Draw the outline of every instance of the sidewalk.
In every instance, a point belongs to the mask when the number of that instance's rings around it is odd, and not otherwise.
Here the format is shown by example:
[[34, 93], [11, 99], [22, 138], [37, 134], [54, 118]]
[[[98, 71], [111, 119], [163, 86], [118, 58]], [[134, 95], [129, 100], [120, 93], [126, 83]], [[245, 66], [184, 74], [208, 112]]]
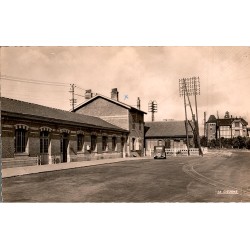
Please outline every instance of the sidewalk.
[[46, 172], [62, 170], [69, 169], [85, 167], [114, 163], [126, 161], [143, 160], [148, 159], [152, 159], [152, 157], [132, 157], [134, 158], [127, 157], [129, 158], [124, 158], [104, 159], [87, 161], [77, 162], [70, 162], [57, 164], [39, 165], [32, 166], [18, 167], [8, 168], [2, 169], [2, 178], [12, 177], [17, 176], [26, 175], [36, 173]]

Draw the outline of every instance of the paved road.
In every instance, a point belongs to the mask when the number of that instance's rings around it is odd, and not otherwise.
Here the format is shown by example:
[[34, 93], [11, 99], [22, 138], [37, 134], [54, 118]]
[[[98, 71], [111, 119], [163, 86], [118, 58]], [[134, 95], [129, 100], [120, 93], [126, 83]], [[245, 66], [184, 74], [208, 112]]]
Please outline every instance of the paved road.
[[165, 160], [156, 160], [130, 161], [82, 168], [72, 169], [7, 178], [3, 179], [3, 197], [5, 202], [233, 202], [250, 201], [250, 173], [249, 166], [250, 153], [236, 152], [232, 154], [226, 152], [218, 154], [210, 154], [204, 157], [181, 157], [169, 158]]

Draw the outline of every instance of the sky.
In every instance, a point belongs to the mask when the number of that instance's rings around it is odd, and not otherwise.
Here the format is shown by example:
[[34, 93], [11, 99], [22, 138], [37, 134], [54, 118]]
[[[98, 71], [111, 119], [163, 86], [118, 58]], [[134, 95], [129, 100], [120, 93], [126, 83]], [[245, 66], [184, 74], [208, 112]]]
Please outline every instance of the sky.
[[[2, 96], [66, 110], [70, 110], [70, 84], [76, 84], [75, 92], [78, 105], [84, 101], [84, 93], [86, 89], [90, 89], [94, 92], [110, 97], [111, 89], [116, 87], [119, 92], [119, 100], [130, 105], [136, 105], [137, 97], [141, 98], [141, 109], [146, 112], [145, 121], [151, 121], [151, 115], [148, 111], [148, 103], [154, 99], [158, 105], [158, 111], [155, 115], [155, 121], [161, 121], [165, 119], [184, 120], [184, 109], [183, 98], [179, 96], [179, 78], [200, 77], [201, 94], [197, 96], [198, 108], [198, 115], [200, 126], [203, 126], [204, 113], [205, 111], [208, 119], [211, 114], [217, 115], [217, 110], [220, 118], [224, 116], [225, 112], [229, 111], [230, 115], [243, 117], [250, 123], [249, 102], [250, 82], [250, 47], [173, 47], [169, 46], [163, 47], [155, 47], [151, 46], [139, 47], [90, 47], [86, 46], [78, 47], [36, 47], [1, 47], [1, 73], [3, 77], [12, 77], [44, 81], [40, 84], [2, 79], [1, 84], [1, 92]], [[191, 96], [191, 102], [194, 110], [194, 100]], [[188, 119], [192, 118], [188, 108]]]

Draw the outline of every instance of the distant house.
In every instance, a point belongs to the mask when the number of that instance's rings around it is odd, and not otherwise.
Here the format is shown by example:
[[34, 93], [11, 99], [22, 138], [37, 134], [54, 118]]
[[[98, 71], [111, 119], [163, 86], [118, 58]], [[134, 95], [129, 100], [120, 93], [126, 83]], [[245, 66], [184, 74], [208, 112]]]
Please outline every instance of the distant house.
[[[145, 142], [146, 152], [148, 152], [154, 148], [154, 146], [163, 145], [161, 146], [166, 146], [166, 148], [187, 148], [186, 135], [185, 121], [156, 121], [154, 122], [146, 122], [145, 125]], [[188, 136], [190, 140], [190, 144], [193, 145], [193, 134], [190, 126], [188, 126]]]
[[78, 114], [89, 115], [93, 116], [98, 117], [110, 123], [127, 131], [129, 131], [128, 136], [123, 143], [126, 143], [127, 148], [125, 152], [127, 156], [143, 156], [144, 152], [144, 115], [147, 113], [141, 110], [140, 109], [140, 102], [139, 98], [138, 98], [136, 107], [127, 104], [119, 101], [119, 93], [116, 87], [111, 92], [111, 98], [107, 97], [100, 94], [93, 95], [90, 89], [85, 92], [85, 101], [72, 110], [71, 111]]
[[125, 138], [128, 137], [129, 131], [107, 122], [97, 117], [79, 114], [35, 104], [11, 99], [2, 97], [1, 102], [2, 144], [2, 168], [25, 166], [41, 164], [52, 164], [62, 162], [68, 162], [107, 158], [114, 158], [123, 157], [125, 148]]
[[217, 137], [217, 120], [215, 116], [214, 115], [210, 115], [210, 116], [207, 122], [206, 123], [206, 137], [211, 141], [212, 139], [216, 139]]
[[224, 118], [218, 119], [213, 115], [211, 115], [206, 123], [206, 134], [209, 141], [213, 139], [222, 138], [233, 138], [239, 136], [245, 137], [248, 136], [247, 125], [249, 124], [243, 118], [239, 117], [240, 118], [236, 117], [229, 116], [228, 110], [225, 114]]

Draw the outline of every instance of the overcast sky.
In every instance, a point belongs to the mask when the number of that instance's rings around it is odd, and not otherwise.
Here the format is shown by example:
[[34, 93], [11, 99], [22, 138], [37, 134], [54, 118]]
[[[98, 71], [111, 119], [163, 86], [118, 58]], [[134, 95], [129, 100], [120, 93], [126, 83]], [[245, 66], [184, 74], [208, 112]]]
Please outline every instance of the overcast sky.
[[[65, 85], [41, 84], [2, 80], [1, 89], [2, 96], [67, 110], [71, 109], [70, 102], [70, 83], [74, 83], [77, 87], [75, 93], [84, 96], [84, 89], [92, 89], [92, 91], [109, 97], [112, 88], [118, 88], [120, 101], [136, 106], [137, 97], [141, 98], [141, 107], [144, 111], [148, 112], [148, 102], [155, 99], [158, 104], [158, 111], [155, 115], [155, 120], [171, 119], [184, 120], [184, 113], [183, 98], [179, 97], [179, 79], [185, 77], [200, 76], [201, 94], [198, 98], [199, 123], [202, 124], [203, 114], [207, 111], [207, 120], [210, 114], [216, 115], [218, 110], [220, 118], [224, 116], [225, 112], [229, 111], [231, 115], [244, 117], [249, 123], [250, 119], [249, 107], [250, 79], [250, 47], [3, 47], [1, 55], [2, 75], [43, 81], [65, 83]], [[84, 101], [83, 97], [77, 96], [77, 105]], [[152, 118], [149, 112], [145, 118], [146, 122]], [[129, 99], [124, 99], [127, 94]]]

